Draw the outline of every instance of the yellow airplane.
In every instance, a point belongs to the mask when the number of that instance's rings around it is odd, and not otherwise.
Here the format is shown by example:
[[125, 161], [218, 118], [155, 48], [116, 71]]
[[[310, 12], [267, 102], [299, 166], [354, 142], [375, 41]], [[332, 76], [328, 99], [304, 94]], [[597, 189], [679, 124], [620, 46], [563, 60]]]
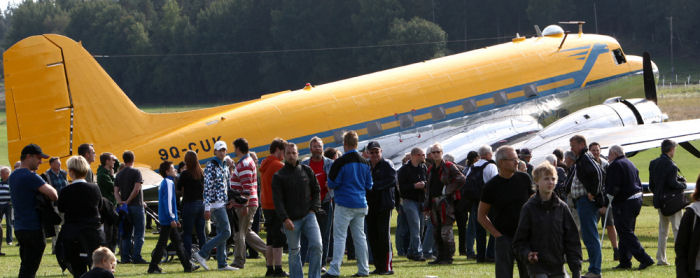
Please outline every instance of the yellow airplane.
[[[266, 157], [271, 139], [278, 137], [297, 143], [301, 153], [308, 153], [308, 140], [315, 135], [321, 137], [327, 146], [342, 147], [341, 134], [347, 130], [358, 130], [361, 141], [380, 140], [385, 156], [398, 162], [405, 152], [415, 146], [426, 146], [437, 141], [444, 142], [446, 152], [454, 152], [459, 160], [465, 157], [467, 148], [475, 149], [478, 145], [502, 143], [534, 134], [556, 120], [582, 109], [615, 97], [630, 98], [644, 96], [643, 58], [625, 54], [617, 41], [609, 36], [579, 33], [568, 34], [559, 26], [553, 25], [544, 29], [542, 34], [531, 38], [517, 37], [510, 42], [316, 86], [308, 85], [302, 89], [265, 95], [258, 99], [222, 106], [185, 112], [156, 114], [145, 113], [135, 106], [81, 44], [63, 36], [52, 34], [33, 36], [17, 42], [4, 53], [8, 147], [10, 161], [18, 161], [22, 147], [30, 143], [40, 144], [45, 153], [64, 159], [75, 154], [80, 143], [92, 143], [97, 153], [111, 152], [119, 156], [126, 149], [134, 151], [137, 163], [156, 169], [163, 160], [182, 161], [187, 150], [197, 151], [202, 163], [212, 158], [214, 141], [223, 140], [229, 143], [239, 137], [247, 138], [253, 151], [261, 158]], [[652, 102], [640, 101], [627, 108], [614, 107], [609, 110], [620, 115], [619, 109], [641, 110], [642, 123], [663, 121]], [[658, 70], [651, 63], [646, 72], [651, 75]], [[646, 98], [654, 100], [655, 92]]]

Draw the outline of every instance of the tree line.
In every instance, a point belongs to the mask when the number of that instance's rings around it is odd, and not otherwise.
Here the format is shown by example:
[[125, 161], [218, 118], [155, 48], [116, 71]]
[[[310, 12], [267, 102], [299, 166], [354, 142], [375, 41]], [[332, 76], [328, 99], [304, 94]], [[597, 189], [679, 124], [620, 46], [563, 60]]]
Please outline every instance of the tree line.
[[559, 21], [585, 20], [584, 32], [613, 35], [621, 42], [628, 54], [649, 50], [662, 60], [669, 58], [670, 22], [672, 16], [675, 60], [698, 58], [697, 52], [700, 48], [700, 33], [695, 16], [700, 13], [700, 1], [692, 0], [653, 1], [649, 0], [583, 0], [497, 0], [491, 1], [459, 0], [186, 0], [26, 0], [20, 4], [7, 8], [0, 19], [1, 46], [5, 49], [27, 36], [49, 33], [62, 34], [80, 42], [97, 60], [133, 101], [140, 104], [228, 103], [258, 97], [262, 94], [303, 87], [305, 83], [319, 84], [508, 41], [517, 34], [533, 36], [535, 23], [541, 28]]

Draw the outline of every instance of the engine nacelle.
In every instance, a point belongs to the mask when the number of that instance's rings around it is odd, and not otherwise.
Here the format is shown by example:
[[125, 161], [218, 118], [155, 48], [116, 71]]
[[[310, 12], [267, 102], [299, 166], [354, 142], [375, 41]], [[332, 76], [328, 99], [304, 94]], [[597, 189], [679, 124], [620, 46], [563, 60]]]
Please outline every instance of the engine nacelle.
[[603, 104], [582, 109], [558, 120], [545, 128], [525, 143], [523, 145], [533, 148], [540, 145], [557, 137], [566, 136], [570, 136], [578, 131], [590, 129], [618, 127], [633, 125], [662, 122], [666, 117], [654, 102], [643, 99], [635, 99], [625, 100], [618, 98], [607, 99]]

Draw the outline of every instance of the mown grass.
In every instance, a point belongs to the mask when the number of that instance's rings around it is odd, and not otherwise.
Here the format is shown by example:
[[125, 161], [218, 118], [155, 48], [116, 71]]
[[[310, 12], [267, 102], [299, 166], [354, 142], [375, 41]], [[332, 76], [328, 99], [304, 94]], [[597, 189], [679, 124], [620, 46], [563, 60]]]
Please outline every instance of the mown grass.
[[[454, 265], [430, 266], [425, 263], [409, 261], [404, 257], [394, 257], [395, 277], [424, 277], [428, 276], [449, 277], [494, 277], [494, 263], [478, 264], [471, 260], [466, 260], [465, 256], [455, 256]], [[117, 277], [252, 277], [263, 277], [265, 272], [265, 260], [261, 259], [249, 259], [244, 269], [233, 273], [214, 271], [207, 271], [199, 270], [190, 274], [183, 274], [181, 265], [176, 261], [161, 265], [167, 274], [159, 275], [148, 275], [146, 272], [148, 265], [135, 265], [129, 264], [117, 266]], [[643, 271], [631, 270], [625, 271], [611, 270], [618, 263], [612, 260], [612, 251], [610, 243], [606, 238], [603, 243], [603, 276], [608, 277], [654, 277], [675, 276], [675, 266], [655, 266]], [[636, 233], [647, 253], [654, 258], [657, 250], [658, 213], [651, 207], [645, 206], [637, 220], [637, 226]], [[3, 246], [2, 251], [8, 255], [0, 258], [0, 277], [16, 277], [20, 262], [18, 254], [18, 246]], [[62, 277], [62, 274], [54, 256], [50, 254], [50, 241], [49, 239], [40, 268], [37, 274], [42, 277]], [[142, 252], [145, 259], [150, 260], [150, 254], [157, 240], [157, 235], [147, 232], [146, 242]], [[355, 261], [344, 261], [341, 271], [342, 277], [348, 277], [357, 271]], [[669, 238], [667, 249], [667, 259], [670, 263], [674, 262], [675, 256], [673, 238]], [[395, 233], [396, 219], [395, 211], [392, 220], [392, 238]], [[283, 257], [284, 270], [288, 270], [287, 253]], [[216, 266], [216, 261], [212, 258], [207, 263], [211, 266]], [[587, 269], [589, 263], [583, 263], [583, 270]], [[588, 258], [585, 250], [583, 250], [584, 258]], [[635, 266], [639, 263], [633, 260]], [[375, 269], [370, 264], [370, 270]], [[263, 232], [260, 237], [265, 237]], [[457, 231], [455, 226], [455, 236]]]
[[[405, 257], [394, 257], [395, 277], [423, 277], [427, 276], [450, 277], [494, 277], [494, 264], [477, 264], [473, 261], [468, 261], [463, 257], [456, 257], [455, 264], [448, 266], [428, 266], [427, 264], [408, 261]], [[692, 118], [700, 118], [700, 86], [686, 88], [660, 89], [659, 104], [664, 112], [668, 113], [671, 120], [678, 120]], [[676, 272], [673, 266], [660, 267], [656, 266], [644, 271], [617, 271], [610, 269], [618, 263], [612, 260], [612, 249], [607, 238], [603, 244], [603, 274], [607, 277], [658, 277], [672, 275]], [[654, 258], [656, 253], [658, 216], [653, 208], [645, 206], [638, 219], [636, 232], [647, 252]], [[245, 269], [234, 273], [224, 273], [216, 271], [198, 271], [186, 276], [191, 277], [262, 277], [265, 272], [265, 259], [254, 259], [249, 261]], [[0, 258], [0, 277], [15, 277], [20, 263], [17, 246], [3, 246], [2, 251], [8, 255]], [[700, 160], [694, 157], [679, 147], [675, 159], [688, 181], [694, 181], [700, 171]], [[54, 256], [50, 255], [50, 240], [37, 275], [44, 277], [62, 277], [68, 273], [62, 274]], [[642, 152], [631, 158], [640, 170], [640, 178], [644, 181], [648, 180], [648, 162], [660, 154], [658, 148]], [[4, 109], [0, 113], [0, 165], [8, 165], [7, 152], [7, 138]], [[146, 276], [147, 265], [118, 265], [117, 276], [132, 276], [137, 277]], [[154, 113], [175, 112], [208, 107], [203, 105], [195, 106], [182, 106], [146, 107], [141, 109], [147, 112]], [[185, 277], [178, 262], [161, 265], [168, 274], [153, 277]], [[147, 232], [146, 244], [143, 249], [144, 258], [148, 259], [157, 239], [156, 235]], [[356, 272], [355, 262], [351, 261], [343, 266], [340, 273], [346, 277]], [[667, 252], [668, 261], [673, 263], [675, 256], [673, 249], [673, 239], [670, 237]], [[392, 218], [392, 237], [395, 231], [396, 213]], [[287, 254], [283, 260], [284, 268], [288, 270], [287, 261]], [[210, 260], [209, 265], [215, 265], [215, 260]], [[584, 271], [588, 264], [584, 263]]]

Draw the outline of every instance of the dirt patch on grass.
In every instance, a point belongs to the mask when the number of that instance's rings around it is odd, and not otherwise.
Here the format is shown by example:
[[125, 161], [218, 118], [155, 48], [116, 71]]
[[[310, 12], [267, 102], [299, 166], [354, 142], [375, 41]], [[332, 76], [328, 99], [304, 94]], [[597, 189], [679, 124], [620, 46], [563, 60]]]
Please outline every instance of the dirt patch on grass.
[[688, 87], [681, 90], [676, 89], [672, 90], [665, 90], [661, 88], [659, 89], [658, 105], [662, 112], [666, 113], [672, 121], [680, 120], [695, 119], [700, 118], [700, 86], [691, 86], [693, 87]]

